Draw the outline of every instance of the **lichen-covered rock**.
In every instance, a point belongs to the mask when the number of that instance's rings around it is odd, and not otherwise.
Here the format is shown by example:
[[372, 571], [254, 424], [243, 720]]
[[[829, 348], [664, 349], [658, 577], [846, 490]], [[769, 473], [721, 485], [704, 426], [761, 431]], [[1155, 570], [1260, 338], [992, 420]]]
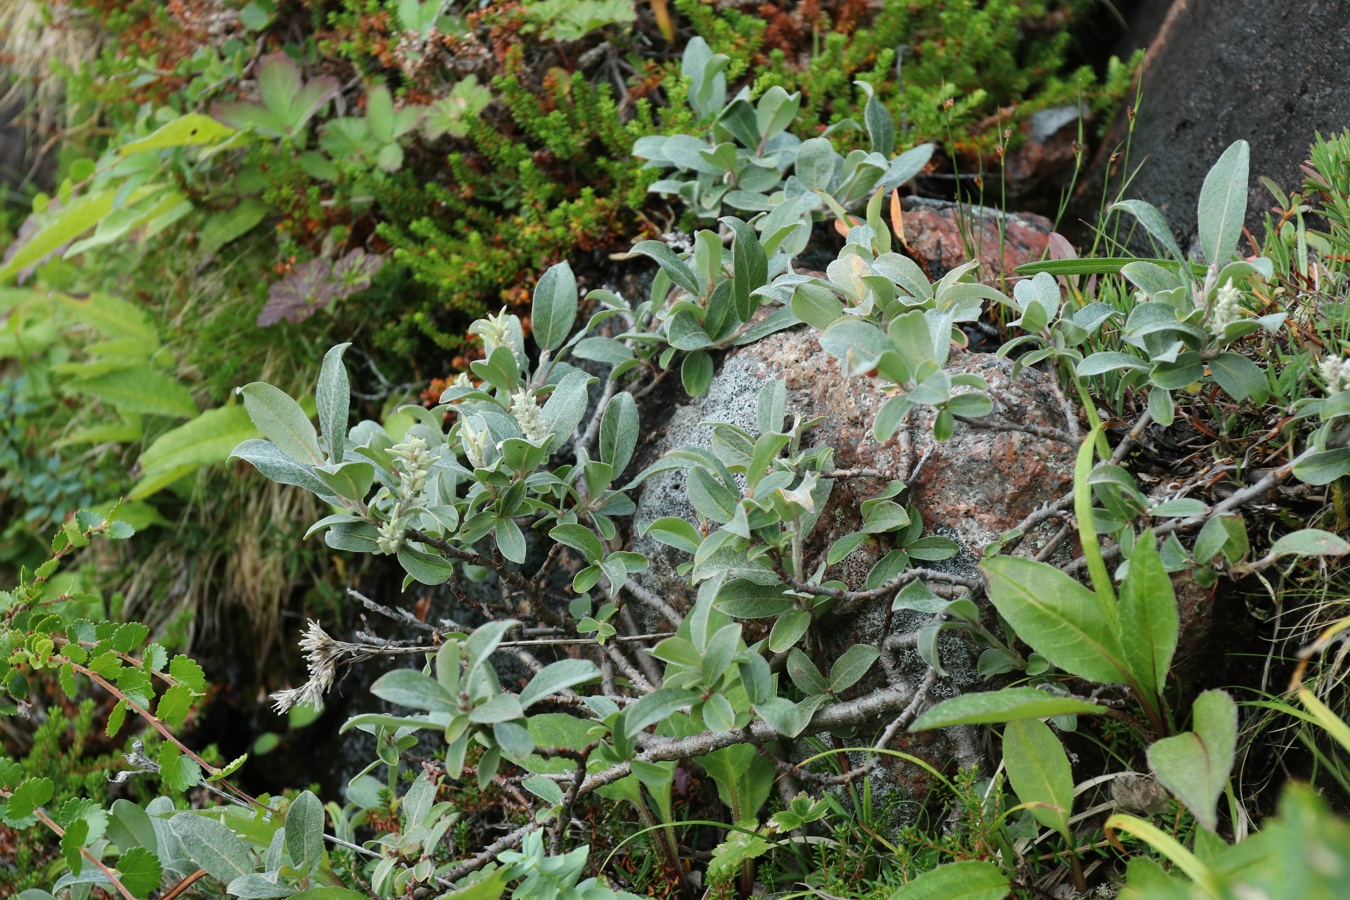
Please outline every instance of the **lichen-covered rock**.
[[[962, 551], [950, 560], [924, 564], [972, 577], [983, 546], [1041, 505], [1061, 498], [1071, 485], [1074, 447], [1026, 433], [983, 430], [958, 423], [951, 439], [940, 443], [931, 438], [931, 413], [912, 413], [910, 427], [883, 444], [873, 438], [873, 419], [888, 395], [882, 382], [867, 378], [845, 379], [836, 361], [820, 348], [813, 331], [780, 333], [727, 356], [706, 395], [673, 411], [652, 437], [651, 459], [683, 446], [711, 447], [712, 422], [727, 422], [755, 432], [758, 395], [765, 382], [779, 377], [787, 383], [789, 412], [825, 420], [806, 434], [808, 443], [833, 447], [835, 468], [876, 470], [880, 475], [837, 479], [828, 504], [806, 544], [809, 557], [820, 558], [835, 540], [860, 528], [859, 506], [893, 479], [908, 481], [911, 501], [921, 512], [926, 531], [955, 539]], [[969, 353], [956, 356], [949, 369], [984, 376], [998, 404], [994, 417], [1061, 431], [1067, 425], [1046, 374], [1029, 368], [1012, 377], [1012, 362], [985, 354]], [[855, 643], [880, 644], [891, 598], [878, 598], [842, 616], [833, 614], [820, 635], [825, 661], [830, 662]], [[970, 728], [897, 736], [891, 747], [920, 756], [938, 767], [979, 764], [975, 734]], [[656, 519], [674, 514], [696, 523], [698, 517], [686, 498], [685, 473], [673, 470], [654, 477], [643, 486], [636, 513], [638, 532]], [[692, 592], [677, 568], [688, 555], [639, 537], [635, 547], [653, 562], [645, 583], [680, 609], [692, 605]], [[939, 680], [928, 693], [930, 703], [982, 686], [975, 650], [958, 638], [944, 635], [938, 646], [949, 677]], [[874, 775], [874, 788], [919, 800], [928, 792], [927, 776], [920, 768], [888, 759]], [[870, 568], [889, 547], [865, 543], [828, 573], [860, 590]], [[902, 653], [895, 675], [905, 684], [918, 685], [929, 669], [915, 651]], [[926, 625], [932, 616], [895, 613], [890, 632], [902, 634]], [[881, 665], [843, 699], [886, 684]], [[846, 739], [851, 746], [868, 741], [887, 723], [877, 722]]]
[[[825, 420], [808, 434], [810, 444], [831, 446], [837, 469], [867, 468], [879, 471], [885, 477], [840, 479], [808, 543], [808, 551], [822, 553], [834, 540], [859, 528], [858, 506], [891, 479], [907, 481], [926, 526], [959, 541], [964, 552], [955, 562], [970, 566], [985, 545], [1040, 506], [1061, 497], [1071, 486], [1073, 447], [1024, 432], [981, 430], [958, 422], [953, 438], [939, 443], [931, 438], [931, 412], [915, 411], [909, 430], [880, 445], [872, 435], [872, 420], [888, 396], [882, 382], [866, 378], [844, 379], [837, 362], [821, 349], [812, 332], [802, 330], [778, 334], [727, 357], [705, 396], [676, 410], [660, 430], [656, 455], [684, 446], [711, 447], [712, 422], [726, 422], [754, 431], [758, 393], [766, 381], [779, 377], [787, 383], [790, 412]], [[957, 355], [949, 370], [983, 375], [998, 405], [994, 415], [1020, 424], [1062, 430], [1066, 423], [1044, 372], [1025, 368], [1014, 380], [1011, 361], [984, 354]], [[674, 515], [697, 520], [686, 498], [683, 472], [666, 472], [646, 483], [637, 506], [638, 529], [663, 516]], [[654, 558], [652, 586], [670, 598], [686, 591], [684, 579], [673, 573], [683, 554], [643, 541], [638, 549]], [[871, 562], [849, 557], [836, 575], [852, 585], [860, 585]]]

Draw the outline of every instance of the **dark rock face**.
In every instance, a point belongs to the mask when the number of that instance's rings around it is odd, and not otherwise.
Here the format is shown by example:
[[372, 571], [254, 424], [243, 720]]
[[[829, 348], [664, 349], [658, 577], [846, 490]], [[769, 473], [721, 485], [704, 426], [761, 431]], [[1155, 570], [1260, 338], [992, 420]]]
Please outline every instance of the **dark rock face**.
[[[1350, 16], [1341, 0], [1306, 0], [1298, 3], [1263, 0], [1175, 0], [1149, 46], [1142, 95], [1130, 148], [1130, 166], [1144, 160], [1143, 168], [1127, 190], [1127, 196], [1147, 200], [1161, 209], [1186, 249], [1195, 235], [1195, 206], [1205, 174], [1216, 159], [1234, 140], [1245, 139], [1251, 144], [1251, 177], [1247, 222], [1259, 240], [1264, 212], [1274, 201], [1257, 179], [1264, 174], [1288, 191], [1301, 184], [1300, 168], [1317, 131], [1324, 135], [1350, 127], [1350, 80], [1344, 60], [1350, 45]], [[1105, 144], [1105, 153], [1125, 139], [1127, 122], [1122, 118]], [[1156, 20], [1160, 1], [1142, 3], [1149, 22]], [[1095, 212], [1097, 194], [1089, 190], [1085, 199]]]

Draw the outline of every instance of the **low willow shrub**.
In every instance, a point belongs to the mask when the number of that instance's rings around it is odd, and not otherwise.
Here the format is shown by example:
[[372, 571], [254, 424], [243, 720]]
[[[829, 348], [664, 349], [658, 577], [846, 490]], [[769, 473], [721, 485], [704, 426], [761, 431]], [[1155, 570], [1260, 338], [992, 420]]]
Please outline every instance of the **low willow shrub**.
[[[836, 889], [828, 859], [858, 867], [857, 891], [915, 897], [1028, 895], [1056, 871], [1085, 889], [1089, 856], [1115, 856], [1121, 833], [1136, 839], [1126, 874], [1138, 897], [1280, 884], [1282, 865], [1307, 862], [1306, 879], [1330, 878], [1347, 853], [1341, 823], [1328, 823], [1317, 843], [1299, 843], [1329, 818], [1310, 795], [1292, 790], [1277, 825], [1239, 846], [1249, 868], [1230, 866], [1218, 811], [1236, 754], [1237, 704], [1224, 690], [1201, 693], [1186, 718], [1170, 675], [1180, 627], [1172, 575], [1184, 571], [1203, 583], [1346, 554], [1350, 544], [1326, 529], [1295, 528], [1267, 542], [1253, 510], [1286, 478], [1317, 488], [1350, 473], [1341, 435], [1350, 400], [1339, 374], [1305, 396], [1278, 370], [1313, 363], [1282, 340], [1290, 314], [1265, 303], [1277, 274], [1270, 259], [1235, 259], [1247, 199], [1247, 145], [1234, 144], [1210, 172], [1200, 198], [1201, 264], [1182, 255], [1156, 208], [1122, 203], [1167, 254], [1154, 259], [1050, 261], [1034, 265], [1010, 296], [977, 281], [969, 264], [932, 283], [894, 244], [881, 190], [871, 197], [824, 277], [795, 272], [797, 245], [728, 215], [682, 256], [660, 241], [636, 246], [659, 266], [649, 297], [634, 305], [606, 290], [581, 295], [566, 263], [547, 270], [534, 290], [531, 335], [506, 311], [474, 323], [486, 355], [397, 433], [371, 419], [352, 424], [344, 343], [323, 356], [312, 417], [291, 395], [260, 381], [239, 390], [259, 434], [232, 452], [270, 480], [310, 492], [333, 510], [311, 526], [334, 551], [392, 556], [406, 573], [405, 585], [443, 586], [484, 617], [475, 625], [432, 617], [411, 641], [337, 637], [315, 620], [303, 632], [309, 679], [273, 696], [278, 709], [321, 704], [347, 667], [376, 655], [411, 657], [370, 687], [397, 711], [354, 716], [343, 727], [373, 734], [377, 755], [339, 806], [305, 790], [290, 798], [252, 797], [230, 780], [243, 760], [217, 766], [174, 736], [207, 690], [200, 666], [155, 644], [145, 625], [103, 621], [92, 598], [46, 590], [59, 565], [90, 539], [130, 537], [127, 525], [83, 512], [58, 532], [51, 558], [3, 596], [6, 711], [31, 715], [44, 708], [39, 687], [54, 680], [69, 698], [92, 686], [115, 698], [108, 735], [132, 720], [152, 740], [127, 755], [134, 777], [161, 783], [166, 795], [145, 803], [53, 802], [54, 784], [9, 760], [0, 765], [5, 824], [60, 836], [51, 889], [85, 897], [94, 885], [140, 900], [162, 887], [193, 882], [241, 899], [434, 893], [454, 897], [612, 897], [643, 888], [590, 854], [582, 812], [594, 802], [633, 812], [670, 885], [691, 896], [698, 882], [727, 896], [806, 883]], [[653, 425], [638, 401], [677, 369], [689, 394], [708, 390], [716, 352], [791, 327], [813, 328], [845, 378], [877, 379], [890, 396], [873, 423], [878, 441], [910, 428], [914, 408], [929, 407], [938, 440], [961, 427], [1013, 431], [979, 376], [948, 374], [947, 359], [989, 307], [1003, 310], [1011, 336], [1001, 350], [1060, 379], [1065, 428], [1041, 436], [1077, 448], [1074, 489], [986, 547], [977, 578], [923, 565], [958, 552], [902, 501], [910, 474], [838, 469], [778, 379], [763, 384], [753, 429], [715, 423], [711, 448], [683, 447], [634, 473], [637, 442]], [[1220, 499], [1145, 494], [1131, 454], [1150, 425], [1164, 429], [1222, 395], [1234, 430], [1276, 408], [1289, 411], [1264, 471]], [[1156, 804], [1083, 825], [1063, 736], [1100, 716], [1127, 730], [1161, 787]], [[977, 825], [944, 839], [940, 827], [892, 843], [868, 798], [881, 761], [897, 757], [926, 772]], [[664, 597], [642, 583], [650, 561], [632, 547], [636, 493], [654, 473], [682, 471], [694, 520], [669, 517], [644, 525], [646, 535], [683, 553], [684, 594]], [[949, 775], [895, 746], [906, 732], [1001, 724], [1002, 776]], [[929, 625], [826, 653], [823, 637], [841, 610], [869, 603], [928, 615]], [[955, 633], [981, 653], [981, 672], [1012, 685], [935, 702], [943, 633]], [[694, 853], [675, 807], [694, 769], [712, 781], [723, 810], [711, 853]], [[819, 551], [806, 540], [844, 478], [866, 486], [858, 531]], [[468, 788], [512, 790], [525, 805], [499, 834], [466, 829]], [[1028, 535], [1049, 527], [1052, 547], [1076, 536], [1083, 556], [1059, 565], [1014, 554]], [[867, 539], [887, 550], [856, 584], [831, 577], [832, 567]], [[848, 852], [839, 827], [856, 815], [890, 854]], [[1089, 272], [1117, 279], [1114, 295], [1085, 296], [1076, 279]], [[799, 755], [813, 741], [826, 741], [818, 760]], [[468, 597], [465, 584], [486, 581], [493, 590]], [[658, 630], [639, 630], [635, 605]]]

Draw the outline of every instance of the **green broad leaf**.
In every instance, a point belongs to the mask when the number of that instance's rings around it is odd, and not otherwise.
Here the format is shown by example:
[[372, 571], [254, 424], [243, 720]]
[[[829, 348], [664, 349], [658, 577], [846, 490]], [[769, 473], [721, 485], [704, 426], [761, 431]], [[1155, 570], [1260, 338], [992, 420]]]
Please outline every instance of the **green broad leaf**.
[[127, 890], [139, 900], [146, 900], [159, 886], [163, 873], [162, 865], [158, 857], [152, 850], [145, 847], [124, 848], [117, 860], [118, 879]]
[[1150, 766], [1162, 784], [1187, 806], [1199, 823], [1212, 832], [1217, 828], [1216, 805], [1227, 784], [1234, 758], [1237, 730], [1237, 707], [1229, 695], [1223, 691], [1211, 690], [1200, 694], [1193, 707], [1193, 730], [1158, 741], [1149, 747], [1147, 754]]
[[[1185, 267], [1186, 259], [1163, 215], [1158, 209], [1145, 201], [1132, 199], [1117, 202], [1109, 208], [1110, 212], [1122, 211], [1131, 214], [1145, 229], [1151, 237], [1179, 263]], [[1039, 270], [1058, 274], [1042, 263]], [[1075, 260], [1066, 262], [1083, 262]]]
[[296, 891], [288, 883], [278, 880], [275, 874], [270, 876], [262, 873], [251, 873], [235, 879], [227, 885], [226, 892], [239, 900], [274, 900], [292, 895]]
[[285, 845], [293, 867], [299, 872], [301, 877], [310, 877], [323, 862], [323, 839], [325, 816], [323, 805], [311, 791], [306, 790], [292, 801], [285, 817]]
[[[110, 341], [124, 339], [129, 342], [127, 355], [144, 358], [160, 348], [161, 344], [155, 322], [141, 306], [108, 294], [94, 292], [87, 295], [56, 294], [54, 298], [57, 306], [79, 322], [93, 328]], [[130, 347], [139, 347], [139, 352], [131, 352]]]
[[553, 807], [561, 804], [564, 798], [562, 790], [557, 782], [539, 775], [535, 775], [525, 779], [521, 784], [521, 786]]
[[829, 686], [827, 681], [807, 655], [798, 648], [793, 648], [789, 654], [786, 665], [789, 676], [796, 687], [807, 695], [824, 695], [828, 691]]
[[856, 532], [844, 536], [834, 542], [827, 552], [826, 562], [829, 567], [835, 565], [847, 557], [870, 537], [866, 532]]
[[125, 799], [115, 801], [110, 808], [111, 815], [107, 828], [107, 836], [124, 854], [135, 848], [145, 848], [153, 853], [157, 847], [157, 838], [154, 826], [149, 816], [141, 806]]
[[768, 282], [767, 259], [763, 248], [753, 228], [738, 218], [727, 216], [719, 220], [733, 232], [732, 254], [733, 264], [733, 296], [737, 315], [742, 323], [752, 319], [757, 302], [751, 294]]
[[189, 811], [182, 811], [169, 818], [170, 831], [179, 838], [192, 863], [205, 870], [214, 878], [227, 884], [241, 876], [253, 873], [256, 868], [254, 859], [247, 847], [231, 829], [215, 818]]
[[1209, 510], [1209, 506], [1204, 502], [1194, 498], [1177, 498], [1179, 499], [1164, 502], [1149, 510], [1149, 515], [1153, 517], [1187, 517], [1206, 514]]
[[[440, 896], [440, 900], [499, 900], [506, 892], [508, 884], [516, 877], [514, 867], [503, 867], [494, 870], [468, 886]], [[350, 898], [306, 898], [306, 900], [357, 900], [365, 895], [357, 895]], [[348, 894], [356, 894], [348, 890]]]
[[877, 648], [862, 644], [856, 644], [851, 647], [835, 661], [831, 668], [829, 679], [829, 688], [836, 695], [852, 686], [862, 678], [880, 656], [880, 652]]
[[1003, 900], [1011, 891], [1010, 883], [1006, 875], [992, 863], [975, 860], [967, 860], [944, 864], [919, 876], [903, 886], [891, 896], [891, 900]]
[[588, 563], [595, 563], [604, 557], [604, 548], [599, 539], [592, 531], [584, 526], [573, 523], [563, 523], [550, 530], [549, 536], [556, 541], [581, 552], [584, 556]]
[[375, 470], [373, 464], [365, 461], [348, 461], [348, 462], [314, 467], [314, 474], [327, 485], [332, 492], [340, 497], [354, 502], [363, 501], [370, 489], [375, 477]]
[[791, 609], [779, 616], [774, 623], [769, 636], [769, 647], [772, 652], [777, 653], [787, 650], [797, 644], [810, 627], [812, 620], [811, 612], [799, 609]]
[[341, 358], [351, 343], [343, 343], [330, 348], [324, 356], [317, 384], [315, 399], [320, 426], [328, 461], [332, 463], [342, 463], [344, 456], [350, 405], [350, 387], [345, 365]]
[[661, 543], [684, 551], [690, 554], [696, 553], [702, 541], [702, 536], [692, 524], [680, 517], [668, 516], [657, 520], [647, 527], [645, 534]]
[[160, 435], [140, 456], [141, 478], [128, 494], [129, 499], [138, 500], [147, 497], [202, 466], [224, 462], [238, 444], [261, 437], [243, 405], [233, 405], [205, 411], [178, 427]]
[[419, 583], [432, 586], [444, 583], [454, 574], [454, 567], [452, 563], [441, 556], [416, 549], [405, 542], [398, 547], [397, 556], [400, 564], [408, 574]]
[[1267, 556], [1272, 559], [1287, 555], [1314, 556], [1339, 556], [1350, 552], [1350, 543], [1332, 533], [1319, 529], [1302, 529], [1279, 538], [1272, 546]]
[[1316, 486], [1326, 485], [1345, 475], [1350, 473], [1350, 448], [1343, 447], [1314, 453], [1298, 461], [1293, 468], [1293, 475], [1305, 483]]
[[611, 466], [615, 476], [621, 475], [630, 462], [640, 434], [640, 422], [636, 404], [632, 394], [625, 391], [614, 395], [608, 403], [602, 416], [599, 439], [599, 449], [601, 461]]
[[807, 709], [784, 698], [773, 697], [755, 705], [755, 711], [759, 717], [773, 728], [778, 734], [794, 739], [807, 728], [814, 714], [814, 709]]
[[306, 890], [290, 895], [298, 900], [368, 900], [367, 894], [340, 887], [320, 887]]
[[692, 466], [689, 471], [687, 481], [687, 490], [690, 501], [700, 515], [707, 519], [722, 524], [730, 523], [735, 517], [736, 511], [739, 506], [740, 498], [716, 476], [700, 466]]
[[1122, 638], [1121, 642], [1123, 658], [1142, 690], [1151, 697], [1159, 696], [1166, 680], [1178, 641], [1179, 617], [1172, 583], [1159, 555], [1152, 530], [1146, 530], [1136, 541], [1129, 558], [1129, 567], [1120, 589], [1118, 612]]
[[366, 99], [366, 123], [372, 137], [382, 144], [387, 144], [395, 140], [393, 99], [388, 87], [382, 83], [377, 83], [367, 88]]
[[582, 371], [572, 371], [562, 378], [542, 408], [542, 415], [553, 437], [549, 447], [550, 452], [555, 451], [570, 438], [585, 414], [588, 401], [587, 387], [597, 379]]
[[158, 760], [160, 775], [164, 782], [177, 791], [184, 792], [197, 785], [203, 779], [200, 765], [192, 758], [182, 753], [177, 744], [169, 741], [162, 745]]
[[328, 487], [313, 471], [313, 466], [301, 462], [281, 450], [277, 445], [267, 440], [248, 440], [236, 446], [228, 459], [241, 459], [251, 464], [260, 474], [277, 483], [301, 487], [336, 505], [337, 500]]
[[1068, 818], [1073, 804], [1073, 782], [1071, 766], [1061, 743], [1048, 726], [1038, 719], [1023, 719], [1008, 723], [1003, 733], [1003, 755], [1011, 786], [1022, 803], [1046, 804], [1032, 807], [1031, 812], [1039, 823], [1058, 832], [1068, 841], [1072, 840]]
[[190, 711], [194, 695], [191, 689], [182, 683], [171, 687], [159, 698], [155, 714], [158, 719], [171, 727], [176, 727], [182, 725]]
[[806, 140], [798, 148], [794, 173], [809, 189], [828, 192], [832, 189], [838, 172], [842, 165], [842, 159], [836, 151], [828, 138], [818, 137]]
[[565, 260], [549, 268], [540, 278], [534, 291], [531, 312], [535, 342], [543, 349], [556, 350], [564, 344], [570, 334], [576, 319], [578, 303], [578, 294], [576, 281], [569, 264]]
[[189, 113], [167, 123], [148, 136], [117, 147], [116, 154], [124, 158], [136, 153], [177, 147], [219, 143], [235, 134], [236, 130], [204, 114]]
[[691, 397], [698, 397], [706, 393], [712, 382], [714, 373], [714, 365], [711, 357], [706, 351], [698, 350], [686, 355], [681, 366], [681, 374], [682, 384], [686, 393]]
[[634, 359], [634, 351], [626, 345], [612, 338], [594, 336], [582, 339], [572, 351], [572, 355], [580, 358], [611, 365], [617, 365]]
[[187, 388], [170, 376], [147, 363], [92, 377], [63, 383], [62, 391], [71, 395], [91, 397], [116, 408], [119, 412], [166, 416], [172, 418], [191, 418], [199, 413]]
[[506, 559], [519, 564], [524, 563], [527, 551], [527, 546], [523, 533], [515, 521], [509, 518], [496, 518], [494, 528], [494, 535], [498, 548]]
[[1091, 354], [1076, 365], [1076, 372], [1079, 377], [1087, 377], [1121, 369], [1140, 371], [1147, 371], [1150, 367], [1148, 362], [1136, 356], [1124, 353], [1112, 351], [1104, 351]]
[[1034, 688], [1016, 687], [997, 691], [966, 694], [940, 703], [925, 712], [910, 726], [909, 731], [914, 732], [957, 725], [1002, 723], [1028, 719], [1038, 719], [1060, 715], [1103, 713], [1104, 708], [1085, 700], [1055, 696]]
[[5, 807], [5, 817], [12, 821], [22, 820], [32, 816], [35, 810], [51, 800], [55, 789], [53, 782], [47, 778], [30, 778], [14, 787]]
[[[648, 256], [656, 262], [675, 285], [687, 292], [692, 297], [702, 297], [702, 292], [689, 266], [666, 244], [661, 241], [641, 241], [632, 248], [632, 252]], [[0, 269], [0, 277], [4, 277], [6, 273]]]
[[515, 619], [489, 621], [475, 629], [464, 642], [463, 649], [470, 673], [487, 659], [503, 639], [507, 631], [519, 624]]
[[510, 721], [503, 721], [492, 724], [493, 737], [504, 756], [514, 762], [520, 762], [530, 757], [533, 753], [536, 746], [527, 728], [518, 722]]
[[1263, 402], [1270, 393], [1266, 373], [1248, 358], [1238, 353], [1226, 351], [1220, 353], [1209, 362], [1210, 372], [1216, 382], [1231, 396], [1239, 402], [1250, 397], [1257, 403]]
[[505, 693], [495, 695], [486, 702], [474, 708], [469, 714], [469, 721], [478, 724], [493, 724], [517, 720], [523, 718], [524, 714], [519, 698], [515, 694]]
[[181, 654], [176, 656], [169, 662], [169, 674], [176, 682], [186, 685], [195, 693], [202, 694], [206, 692], [206, 680], [204, 672], [198, 663], [186, 656]]
[[433, 678], [413, 669], [398, 669], [381, 676], [370, 688], [371, 693], [378, 697], [396, 705], [414, 709], [444, 712], [453, 712], [458, 710], [458, 700], [453, 697]]
[[213, 213], [203, 226], [198, 236], [198, 249], [204, 255], [211, 255], [216, 253], [222, 248], [250, 231], [263, 220], [271, 209], [267, 204], [257, 198], [245, 198], [229, 211]]
[[786, 589], [782, 584], [766, 585], [738, 578], [725, 584], [718, 593], [714, 604], [717, 609], [736, 618], [763, 618], [777, 616], [793, 608], [795, 604], [794, 599], [785, 593]]
[[1247, 141], [1239, 140], [1228, 147], [1207, 174], [1200, 193], [1197, 210], [1197, 224], [1202, 250], [1210, 264], [1222, 264], [1232, 257], [1238, 245], [1247, 207], [1250, 151]]
[[624, 721], [624, 732], [630, 738], [634, 738], [644, 729], [653, 724], [667, 719], [682, 709], [688, 707], [699, 700], [700, 694], [696, 691], [678, 688], [662, 687], [642, 696], [637, 702], [625, 710]]
[[521, 706], [526, 709], [543, 698], [573, 687], [599, 679], [601, 673], [594, 663], [587, 660], [575, 659], [564, 659], [546, 666], [535, 675], [521, 693], [519, 700]]
[[[530, 716], [526, 721], [527, 728], [536, 745], [543, 748], [565, 748], [582, 751], [590, 741], [589, 733], [592, 723], [584, 719], [562, 713], [544, 713]], [[560, 774], [575, 770], [575, 762], [564, 757], [545, 758], [535, 755], [522, 762], [528, 771], [543, 774]]]
[[1022, 639], [1054, 665], [1071, 674], [1101, 683], [1129, 682], [1130, 674], [1124, 663], [1115, 609], [1104, 602], [1100, 596], [1051, 565], [1014, 557], [994, 557], [983, 562], [980, 567], [987, 577], [991, 602]]
[[284, 392], [264, 382], [253, 382], [237, 390], [243, 396], [245, 406], [251, 418], [263, 435], [283, 452], [298, 461], [314, 465], [324, 464], [326, 460], [319, 446], [317, 433], [309, 418], [297, 402]]
[[30, 266], [69, 243], [97, 224], [112, 211], [117, 190], [111, 188], [84, 195], [71, 201], [42, 225], [36, 234], [18, 248], [7, 262], [0, 266], [0, 281], [6, 280], [21, 270]]
[[895, 137], [894, 123], [890, 113], [876, 97], [871, 83], [859, 80], [854, 83], [866, 96], [864, 115], [864, 123], [869, 136], [871, 150], [888, 158], [894, 149]]

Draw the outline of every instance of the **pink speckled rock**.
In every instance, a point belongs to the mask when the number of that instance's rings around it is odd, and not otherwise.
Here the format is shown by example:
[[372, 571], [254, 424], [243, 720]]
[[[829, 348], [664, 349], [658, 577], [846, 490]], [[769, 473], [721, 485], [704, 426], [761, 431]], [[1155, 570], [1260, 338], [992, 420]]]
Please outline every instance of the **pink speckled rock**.
[[[863, 378], [843, 379], [836, 361], [823, 351], [810, 331], [777, 334], [740, 352], [723, 366], [736, 382], [743, 367], [759, 381], [781, 376], [787, 383], [792, 411], [826, 418], [807, 438], [813, 444], [834, 447], [836, 468], [876, 468], [891, 478], [906, 479], [913, 465], [924, 459], [917, 478], [911, 483], [912, 499], [923, 515], [926, 526], [950, 529], [972, 554], [1041, 505], [1059, 498], [1071, 487], [1074, 448], [1022, 432], [994, 432], [957, 424], [952, 439], [939, 443], [931, 438], [932, 412], [921, 409], [910, 415], [912, 448], [907, 455], [901, 434], [880, 445], [872, 435], [872, 422], [888, 396], [881, 381]], [[1061, 429], [1066, 425], [1045, 373], [1026, 368], [1013, 380], [1011, 362], [989, 354], [957, 354], [949, 371], [980, 374], [989, 382], [992, 396], [1001, 404], [993, 414], [1019, 423]], [[857, 505], [882, 485], [874, 479], [851, 479], [837, 484], [830, 504], [839, 514], [822, 516], [812, 543], [827, 544], [855, 527]], [[710, 395], [719, 390], [715, 379]]]

